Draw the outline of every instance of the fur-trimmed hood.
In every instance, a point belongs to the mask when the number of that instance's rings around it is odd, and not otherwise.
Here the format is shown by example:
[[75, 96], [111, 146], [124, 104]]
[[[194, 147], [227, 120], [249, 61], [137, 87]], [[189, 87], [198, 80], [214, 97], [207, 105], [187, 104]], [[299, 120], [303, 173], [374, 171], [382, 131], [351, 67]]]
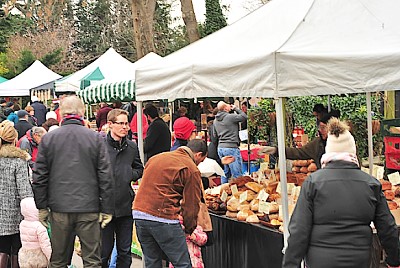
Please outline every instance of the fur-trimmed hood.
[[13, 145], [5, 144], [6, 145], [1, 145], [0, 150], [0, 157], [11, 158], [19, 158], [27, 161], [31, 159], [31, 156], [25, 151], [21, 150], [21, 149], [14, 146]]

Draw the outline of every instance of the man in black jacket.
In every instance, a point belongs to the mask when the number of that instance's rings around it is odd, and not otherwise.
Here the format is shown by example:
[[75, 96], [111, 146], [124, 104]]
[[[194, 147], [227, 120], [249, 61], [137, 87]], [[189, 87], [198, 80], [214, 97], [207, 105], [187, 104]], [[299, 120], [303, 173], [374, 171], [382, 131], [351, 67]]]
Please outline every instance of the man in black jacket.
[[127, 139], [127, 135], [129, 129], [128, 112], [121, 109], [113, 109], [108, 113], [107, 118], [110, 127], [110, 131], [107, 135], [106, 140], [106, 145], [110, 156], [113, 173], [114, 186], [115, 206], [113, 213], [113, 217], [111, 221], [102, 232], [102, 267], [109, 267], [108, 261], [113, 248], [115, 236], [117, 248], [117, 267], [125, 268], [129, 268], [132, 260], [130, 251], [132, 242], [132, 231], [133, 221], [131, 209], [134, 197], [134, 193], [131, 186], [131, 181], [137, 181], [143, 175], [143, 166], [140, 157], [137, 145], [132, 141]]
[[27, 111], [23, 110], [21, 110], [17, 112], [18, 119], [19, 119], [17, 123], [14, 126], [18, 133], [18, 140], [22, 138], [26, 133], [29, 130], [34, 126], [32, 124], [28, 122], [29, 115]]
[[38, 126], [42, 126], [42, 124], [46, 121], [46, 117], [47, 109], [45, 105], [39, 101], [38, 97], [34, 96], [32, 96], [31, 101], [31, 105], [34, 109], [34, 116], [37, 120], [37, 122]]
[[167, 125], [159, 116], [157, 109], [153, 104], [147, 104], [144, 109], [144, 113], [150, 122], [149, 127], [147, 131], [146, 137], [144, 140], [144, 144], [145, 162], [147, 162], [149, 158], [159, 153], [164, 152], [170, 151], [171, 145], [171, 134]]
[[111, 221], [114, 205], [112, 173], [110, 159], [103, 138], [97, 133], [84, 126], [83, 116], [85, 110], [83, 102], [77, 96], [71, 96], [63, 99], [60, 105], [60, 114], [63, 118], [61, 127], [43, 136], [40, 145], [36, 161], [32, 184], [36, 206], [39, 210], [39, 219], [42, 224], [47, 227], [49, 218], [52, 232], [51, 238], [52, 252], [49, 267], [65, 267], [70, 263], [71, 255], [65, 251], [73, 246], [73, 238], [76, 233], [81, 240], [83, 262], [85, 267], [101, 267], [101, 227], [103, 228]]

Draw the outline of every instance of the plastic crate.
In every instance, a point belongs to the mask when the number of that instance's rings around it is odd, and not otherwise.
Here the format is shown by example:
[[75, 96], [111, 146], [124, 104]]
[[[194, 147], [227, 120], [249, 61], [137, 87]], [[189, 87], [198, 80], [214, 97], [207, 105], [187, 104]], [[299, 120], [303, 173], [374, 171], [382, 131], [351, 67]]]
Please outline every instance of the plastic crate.
[[390, 132], [390, 128], [393, 127], [399, 127], [400, 129], [400, 119], [390, 119], [386, 120], [382, 120], [381, 123], [381, 132], [383, 136], [400, 137], [400, 132], [399, 134]]
[[386, 167], [390, 169], [393, 169], [400, 170], [400, 134], [399, 137], [388, 136], [384, 137], [385, 151], [385, 157]]

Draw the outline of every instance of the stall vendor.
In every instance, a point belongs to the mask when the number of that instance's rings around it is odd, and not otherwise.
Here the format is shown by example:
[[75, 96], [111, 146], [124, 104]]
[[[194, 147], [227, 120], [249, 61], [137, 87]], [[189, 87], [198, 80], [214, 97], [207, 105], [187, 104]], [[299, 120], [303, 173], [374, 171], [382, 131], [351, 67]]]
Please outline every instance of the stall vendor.
[[[312, 141], [300, 148], [292, 148], [286, 147], [285, 150], [286, 158], [293, 160], [304, 160], [313, 159], [316, 164], [318, 169], [322, 168], [321, 167], [321, 156], [325, 153], [325, 149], [327, 137], [327, 123], [331, 117], [336, 117], [331, 113], [327, 113], [321, 117], [318, 127], [319, 136], [314, 138]], [[258, 154], [277, 154], [277, 147], [265, 146], [258, 151]]]

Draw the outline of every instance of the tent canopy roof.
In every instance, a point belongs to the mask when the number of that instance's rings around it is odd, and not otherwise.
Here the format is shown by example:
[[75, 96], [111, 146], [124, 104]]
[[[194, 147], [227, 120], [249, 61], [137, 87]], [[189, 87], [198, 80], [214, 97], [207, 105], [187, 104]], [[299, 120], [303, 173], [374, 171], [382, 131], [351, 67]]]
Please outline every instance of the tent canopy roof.
[[34, 63], [20, 74], [15, 77], [14, 78], [0, 84], [0, 96], [29, 96], [30, 93], [30, 89], [36, 88], [41, 86], [52, 82], [57, 79], [62, 77], [49, 69], [39, 61], [37, 59]]
[[157, 64], [137, 70], [136, 75], [137, 100], [209, 97], [242, 96], [285, 97], [305, 95], [320, 95], [350, 93], [395, 89], [400, 87], [400, 72], [398, 66], [400, 59], [400, 17], [397, 13], [400, 8], [400, 0], [273, 0], [240, 20], [166, 57]]
[[132, 64], [129, 60], [126, 59], [116, 52], [113, 48], [109, 48], [106, 52], [93, 62], [82, 69], [68, 76], [61, 79], [55, 83], [55, 91], [57, 92], [78, 91], [80, 88], [80, 83], [83, 78], [93, 72], [96, 68], [100, 68], [102, 75], [107, 79], [113, 77], [117, 80], [120, 76], [124, 76], [127, 71]]
[[[157, 62], [162, 58], [158, 55], [152, 52], [150, 52], [142, 58], [135, 62], [130, 64], [132, 65], [129, 68], [125, 70], [118, 76], [119, 80], [114, 76], [100, 81], [100, 82], [85, 88], [77, 93], [81, 96], [85, 103], [93, 103], [117, 101], [124, 101], [135, 100], [135, 87], [134, 83], [135, 79], [135, 71], [137, 68], [149, 66]], [[119, 72], [118, 68], [114, 71]]]
[[0, 83], [2, 83], [6, 81], [7, 81], [9, 80], [5, 78], [0, 76]]

